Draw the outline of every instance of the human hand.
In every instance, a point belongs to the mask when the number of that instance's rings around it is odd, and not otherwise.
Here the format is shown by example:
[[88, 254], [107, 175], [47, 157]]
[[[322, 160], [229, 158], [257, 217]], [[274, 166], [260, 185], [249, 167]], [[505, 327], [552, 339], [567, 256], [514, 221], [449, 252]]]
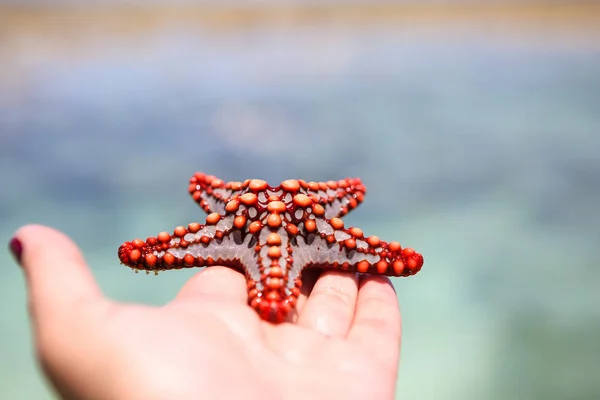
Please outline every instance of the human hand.
[[245, 279], [239, 272], [223, 267], [213, 266], [200, 271], [187, 282], [172, 302], [160, 307], [115, 302], [104, 297], [76, 245], [66, 236], [50, 228], [39, 226], [26, 226], [17, 232], [11, 245], [25, 272], [29, 296], [29, 306], [38, 357], [47, 376], [62, 397], [73, 399], [243, 399], [392, 399], [395, 393], [401, 331], [400, 315], [396, 295], [388, 278], [377, 276], [357, 277], [351, 273], [323, 272], [310, 293], [299, 298], [296, 323], [271, 324], [260, 319], [255, 311], [248, 306]]

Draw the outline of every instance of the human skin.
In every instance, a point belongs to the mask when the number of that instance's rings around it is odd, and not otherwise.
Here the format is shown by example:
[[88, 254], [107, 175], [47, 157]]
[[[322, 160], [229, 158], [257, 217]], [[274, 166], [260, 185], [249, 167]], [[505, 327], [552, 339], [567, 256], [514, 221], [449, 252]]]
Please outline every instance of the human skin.
[[300, 296], [295, 323], [273, 324], [262, 320], [247, 304], [246, 282], [242, 274], [229, 268], [213, 266], [199, 271], [182, 288], [173, 301], [163, 306], [151, 306], [116, 302], [104, 297], [81, 253], [70, 238], [51, 228], [33, 225], [20, 228], [15, 235], [22, 246], [21, 262], [27, 282], [29, 309], [38, 359], [47, 377], [60, 395], [68, 399], [318, 399], [394, 399], [395, 393], [401, 334], [401, 320], [396, 294], [388, 278], [379, 276], [358, 276], [351, 273], [325, 272], [311, 282], [309, 273], [304, 286], [313, 290]]

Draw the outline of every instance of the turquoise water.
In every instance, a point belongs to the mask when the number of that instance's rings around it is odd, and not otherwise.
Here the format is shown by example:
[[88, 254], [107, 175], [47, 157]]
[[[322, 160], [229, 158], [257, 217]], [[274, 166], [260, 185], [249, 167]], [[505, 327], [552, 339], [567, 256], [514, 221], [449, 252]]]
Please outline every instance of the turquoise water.
[[[121, 242], [204, 219], [204, 214], [189, 198], [186, 181], [196, 169], [233, 181], [257, 176], [273, 183], [294, 177], [317, 181], [360, 175], [369, 190], [364, 204], [344, 219], [371, 234], [413, 246], [425, 255], [425, 269], [416, 277], [395, 282], [403, 312], [404, 334], [398, 393], [403, 399], [583, 399], [600, 397], [597, 368], [600, 327], [598, 239], [600, 235], [600, 48], [591, 42], [570, 44], [550, 38], [530, 41], [487, 36], [474, 32], [426, 33], [391, 27], [314, 27], [309, 29], [267, 27], [220, 33], [170, 28], [137, 35], [111, 36], [89, 32], [77, 38], [18, 37], [6, 40], [0, 51], [2, 66], [0, 73], [0, 237], [7, 242], [16, 227], [32, 221], [61, 228], [78, 241], [105, 293], [112, 298], [156, 304], [167, 302], [194, 271], [181, 271], [154, 276], [136, 275], [119, 265], [115, 252]], [[0, 290], [0, 397], [14, 399], [50, 398], [33, 360], [22, 276], [2, 247]]]

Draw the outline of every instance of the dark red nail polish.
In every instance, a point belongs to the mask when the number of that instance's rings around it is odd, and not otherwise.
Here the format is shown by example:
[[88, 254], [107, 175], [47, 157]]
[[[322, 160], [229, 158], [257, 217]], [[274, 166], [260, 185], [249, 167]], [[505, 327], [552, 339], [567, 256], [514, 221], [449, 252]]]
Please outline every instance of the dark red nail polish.
[[10, 240], [9, 247], [9, 248], [11, 252], [19, 264], [21, 264], [21, 257], [23, 248], [21, 243], [20, 240], [15, 237], [14, 237]]

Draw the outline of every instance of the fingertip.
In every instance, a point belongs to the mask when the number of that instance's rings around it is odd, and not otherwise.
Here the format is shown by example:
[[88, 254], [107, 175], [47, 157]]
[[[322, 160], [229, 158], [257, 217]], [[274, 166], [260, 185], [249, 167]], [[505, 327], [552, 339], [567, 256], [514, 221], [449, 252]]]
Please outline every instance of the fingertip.
[[372, 292], [381, 296], [393, 296], [397, 301], [397, 293], [395, 288], [391, 280], [388, 276], [380, 275], [375, 275], [365, 274], [360, 277], [359, 286], [361, 288], [366, 288], [368, 294]]
[[35, 314], [39, 314], [41, 310], [50, 309], [59, 309], [71, 301], [78, 299], [100, 297], [101, 293], [76, 244], [66, 235], [52, 228], [40, 225], [26, 225], [16, 231], [9, 244], [11, 251], [24, 270], [28, 289], [31, 307]]
[[18, 229], [12, 237], [21, 243], [21, 263], [29, 265], [28, 261], [35, 261], [40, 251], [45, 252], [50, 244], [67, 257], [76, 257], [81, 260], [83, 259], [76, 244], [65, 234], [53, 228], [47, 226], [35, 224], [29, 224]]
[[395, 290], [389, 278], [384, 276], [364, 275], [360, 279], [356, 312], [354, 320], [348, 336], [349, 340], [367, 347], [382, 362], [392, 368], [397, 368], [398, 363], [402, 330], [402, 324], [399, 303]]
[[297, 324], [318, 332], [328, 337], [337, 338], [341, 338], [345, 337], [352, 323], [355, 311], [358, 288], [358, 278], [356, 274], [336, 271], [325, 271], [316, 282], [312, 291], [298, 315]]
[[223, 266], [211, 266], [202, 270], [190, 278], [182, 288], [175, 299], [181, 299], [200, 296], [208, 296], [218, 299], [243, 303], [247, 303], [247, 290], [246, 281], [243, 274], [231, 268]]
[[399, 327], [401, 323], [401, 317], [399, 301], [396, 290], [390, 278], [386, 276], [376, 275], [364, 275], [360, 277], [359, 286], [359, 293], [357, 301], [357, 313], [360, 313], [359, 317], [377, 317], [387, 321], [392, 322], [391, 327], [395, 326], [396, 320]]

